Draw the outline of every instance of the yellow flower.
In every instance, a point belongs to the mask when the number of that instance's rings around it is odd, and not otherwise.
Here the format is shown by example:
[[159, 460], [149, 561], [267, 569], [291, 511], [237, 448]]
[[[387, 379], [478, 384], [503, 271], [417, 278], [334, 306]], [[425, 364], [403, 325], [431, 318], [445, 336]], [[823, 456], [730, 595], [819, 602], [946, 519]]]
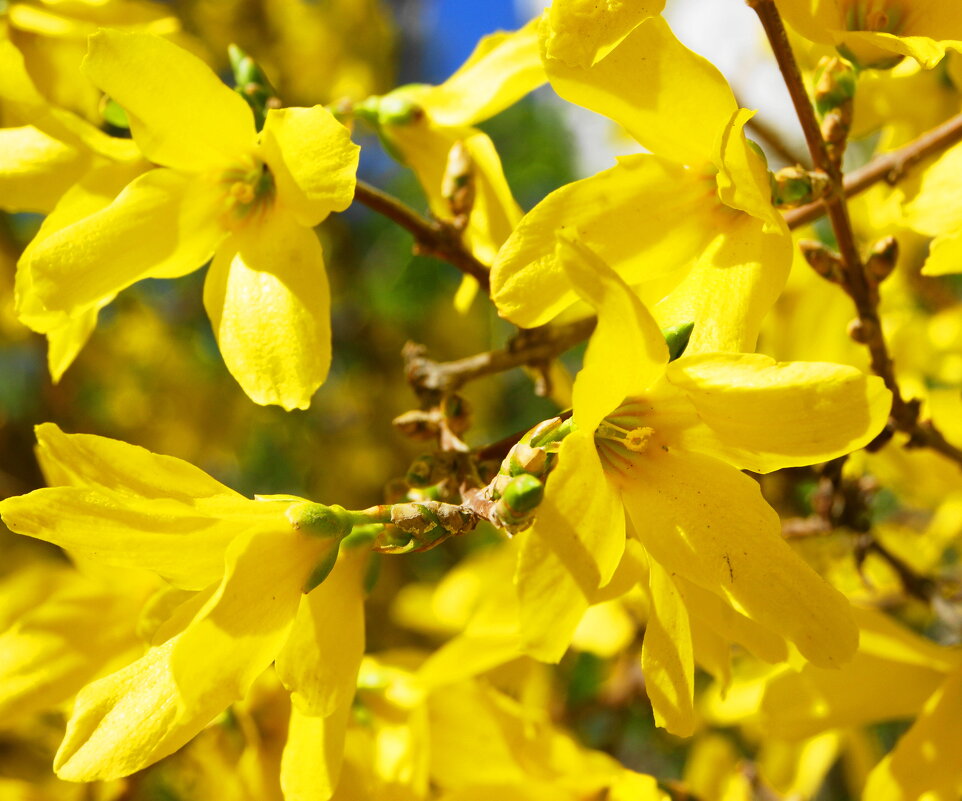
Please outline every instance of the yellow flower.
[[311, 229], [333, 211], [344, 210], [352, 200], [358, 152], [347, 131], [323, 107], [271, 110], [259, 136], [249, 106], [195, 57], [158, 37], [103, 31], [92, 37], [84, 69], [89, 77], [127, 111], [134, 139], [149, 160], [160, 166], [132, 180], [106, 205], [102, 195], [65, 199], [48, 218], [20, 261], [18, 296], [23, 322], [41, 331], [50, 316], [83, 314], [106, 304], [120, 290], [145, 277], [180, 277], [214, 258], [205, 284], [204, 301], [228, 369], [255, 403], [277, 403], [287, 408], [306, 408], [314, 391], [326, 378], [330, 361], [329, 293], [321, 248]]
[[691, 350], [752, 350], [762, 317], [785, 283], [791, 261], [791, 242], [784, 221], [771, 205], [769, 179], [764, 160], [743, 135], [751, 112], [739, 109], [725, 80], [712, 65], [680, 44], [657, 13], [663, 3], [598, 4], [558, 0], [542, 21], [542, 57], [551, 85], [563, 98], [607, 116], [625, 128], [650, 154], [623, 156], [614, 168], [557, 189], [526, 215], [501, 250], [492, 269], [492, 291], [501, 315], [526, 328], [544, 324], [579, 300], [554, 253], [555, 235], [561, 230], [585, 243], [639, 292], [663, 328], [695, 321]]
[[[413, 85], [401, 87], [382, 97], [372, 97], [356, 107], [357, 114], [373, 121], [391, 151], [414, 172], [428, 199], [432, 214], [440, 220], [453, 221], [458, 215], [459, 200], [453, 197], [445, 174], [452, 148], [462, 148], [462, 175], [456, 175], [459, 165], [454, 163], [451, 178], [470, 184], [473, 194], [463, 238], [477, 259], [488, 266], [522, 216], [505, 178], [499, 157], [489, 137], [474, 126], [504, 110], [544, 82], [545, 77], [538, 53], [536, 19], [515, 32], [493, 34], [483, 38], [465, 63], [441, 86]], [[463, 288], [459, 304], [462, 308], [474, 294]], [[462, 286], [476, 288], [474, 281]]]
[[905, 55], [914, 58], [927, 68], [933, 67], [944, 57], [947, 47], [958, 51], [962, 46], [962, 7], [954, 0], [824, 0], [776, 0], [777, 6], [786, 19], [800, 34], [813, 41], [836, 46], [841, 53], [863, 67], [887, 68], [893, 66]]
[[777, 363], [765, 356], [721, 352], [684, 357], [668, 364], [665, 342], [654, 320], [627, 285], [589, 250], [561, 240], [558, 257], [576, 289], [598, 312], [599, 320], [574, 387], [574, 432], [564, 439], [533, 527], [524, 536], [516, 580], [521, 603], [521, 633], [527, 651], [541, 659], [559, 659], [586, 607], [615, 575], [624, 554], [626, 533], [638, 538], [647, 553], [651, 606], [641, 659], [657, 723], [678, 734], [692, 732], [694, 649], [724, 654], [725, 642], [736, 641], [769, 662], [785, 659], [789, 641], [813, 664], [835, 666], [851, 657], [858, 640], [845, 597], [817, 576], [783, 541], [778, 514], [764, 501], [757, 483], [740, 471], [765, 472], [824, 461], [864, 446], [884, 425], [892, 398], [880, 379], [848, 367], [823, 363]]
[[[37, 431], [48, 474], [64, 484], [0, 502], [0, 514], [11, 531], [55, 543], [77, 556], [118, 568], [144, 568], [168, 580], [176, 589], [155, 605], [150, 647], [141, 658], [81, 689], [55, 762], [57, 775], [75, 781], [115, 778], [135, 772], [180, 748], [230, 703], [243, 697], [254, 681], [273, 661], [301, 719], [343, 729], [363, 648], [362, 589], [364, 548], [337, 548], [344, 531], [311, 529], [307, 504], [294, 498], [257, 500], [245, 499], [186, 462], [105, 438], [65, 434], [49, 423]], [[327, 580], [307, 595], [302, 594], [333, 568]]]
[[178, 19], [170, 13], [170, 7], [143, 0], [78, 0], [66, 3], [61, 0], [12, 0], [8, 5], [7, 16], [10, 38], [24, 55], [31, 77], [45, 97], [53, 104], [69, 109], [96, 123], [101, 121], [102, 92], [77, 71], [86, 51], [88, 36], [105, 27], [131, 32], [148, 33], [173, 39], [185, 39]]

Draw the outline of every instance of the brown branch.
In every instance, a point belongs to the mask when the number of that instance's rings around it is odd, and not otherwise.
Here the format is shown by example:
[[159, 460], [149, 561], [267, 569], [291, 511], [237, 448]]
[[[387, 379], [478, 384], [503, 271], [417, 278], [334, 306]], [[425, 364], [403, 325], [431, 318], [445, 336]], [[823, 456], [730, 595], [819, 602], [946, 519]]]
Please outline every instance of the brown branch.
[[909, 434], [909, 447], [928, 447], [962, 465], [962, 450], [948, 443], [930, 421], [919, 421], [919, 401], [903, 399], [895, 373], [893, 362], [883, 335], [878, 313], [878, 288], [868, 277], [856, 242], [847, 207], [843, 176], [840, 167], [831, 157], [788, 39], [786, 30], [773, 0], [746, 0], [747, 4], [755, 11], [764, 29], [791, 97], [816, 169], [827, 174], [832, 188], [822, 202], [835, 234], [841, 265], [840, 283], [852, 299], [858, 316], [858, 339], [869, 349], [872, 371], [883, 379], [893, 396], [891, 417], [896, 429]]
[[[855, 196], [883, 180], [892, 185], [905, 178], [913, 167], [925, 158], [948, 148], [962, 140], [962, 114], [958, 114], [899, 149], [873, 158], [869, 163], [847, 175], [844, 180], [844, 193], [847, 198]], [[825, 207], [821, 200], [786, 212], [784, 216], [790, 228], [796, 228], [813, 221], [825, 214]]]
[[374, 211], [392, 220], [414, 236], [416, 252], [436, 257], [448, 262], [466, 274], [476, 279], [485, 291], [489, 289], [489, 269], [472, 254], [464, 245], [459, 231], [444, 222], [425, 218], [392, 196], [362, 181], [357, 180], [354, 199]]
[[448, 392], [455, 391], [469, 381], [482, 376], [502, 372], [517, 367], [545, 362], [556, 357], [588, 337], [596, 326], [596, 317], [583, 319], [566, 325], [548, 326], [522, 331], [505, 349], [486, 352], [449, 362], [437, 362], [428, 358], [423, 347], [409, 343], [404, 349], [405, 369], [408, 380], [417, 391]]

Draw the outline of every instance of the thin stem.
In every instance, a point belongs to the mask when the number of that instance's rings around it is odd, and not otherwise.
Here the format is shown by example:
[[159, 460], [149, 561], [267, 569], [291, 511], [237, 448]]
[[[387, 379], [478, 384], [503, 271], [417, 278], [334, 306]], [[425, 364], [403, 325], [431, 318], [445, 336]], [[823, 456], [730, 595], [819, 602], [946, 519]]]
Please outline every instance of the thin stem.
[[919, 402], [905, 400], [901, 393], [888, 347], [883, 335], [877, 309], [878, 297], [877, 287], [870, 283], [859, 252], [847, 208], [843, 176], [840, 168], [831, 157], [821, 133], [817, 116], [808, 96], [783, 23], [773, 0], [746, 0], [747, 4], [755, 11], [764, 29], [791, 97], [816, 169], [823, 170], [829, 177], [832, 189], [822, 202], [833, 228], [841, 261], [843, 286], [855, 305], [863, 341], [870, 352], [872, 371], [881, 377], [893, 395], [891, 418], [897, 430], [909, 434], [909, 446], [930, 448], [962, 465], [962, 450], [950, 444], [931, 422], [919, 420]]
[[[893, 185], [907, 176], [911, 168], [927, 157], [946, 149], [962, 141], [962, 114], [958, 114], [899, 149], [873, 158], [869, 163], [847, 175], [844, 180], [844, 193], [846, 197], [854, 197], [882, 180]], [[786, 212], [784, 216], [790, 228], [796, 228], [818, 219], [826, 212], [821, 200]]]
[[549, 326], [523, 331], [504, 349], [485, 352], [454, 361], [438, 362], [429, 359], [421, 346], [408, 345], [404, 352], [406, 373], [408, 380], [416, 390], [448, 392], [456, 390], [469, 381], [482, 376], [503, 372], [521, 366], [542, 363], [556, 357], [588, 337], [596, 326], [596, 317], [576, 321], [567, 325]]
[[466, 274], [476, 279], [484, 290], [489, 290], [489, 268], [478, 260], [463, 244], [460, 232], [445, 223], [425, 218], [392, 196], [358, 179], [354, 199], [393, 221], [414, 235], [417, 251], [445, 260]]

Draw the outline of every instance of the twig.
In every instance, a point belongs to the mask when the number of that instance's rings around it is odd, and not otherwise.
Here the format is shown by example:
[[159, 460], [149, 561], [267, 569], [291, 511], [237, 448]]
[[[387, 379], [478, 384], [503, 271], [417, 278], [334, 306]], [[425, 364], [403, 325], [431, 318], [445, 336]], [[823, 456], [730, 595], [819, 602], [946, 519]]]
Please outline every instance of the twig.
[[[846, 176], [844, 180], [844, 193], [846, 197], [856, 196], [880, 181], [884, 181], [892, 185], [906, 177], [912, 167], [928, 156], [946, 149], [962, 140], [962, 114], [958, 114], [899, 149], [873, 158], [869, 163]], [[825, 207], [821, 201], [817, 201], [786, 212], [784, 216], [790, 228], [796, 228], [813, 221], [825, 214]]]
[[418, 252], [445, 260], [466, 274], [476, 279], [484, 290], [489, 290], [489, 268], [481, 262], [464, 246], [460, 232], [453, 227], [442, 222], [425, 218], [392, 196], [358, 179], [355, 191], [355, 200], [388, 218], [413, 234]]
[[504, 349], [485, 352], [450, 362], [437, 362], [427, 358], [424, 347], [409, 343], [404, 349], [405, 369], [408, 380], [416, 390], [446, 392], [455, 391], [469, 381], [482, 376], [502, 372], [520, 366], [547, 361], [559, 355], [588, 337], [596, 326], [596, 318], [591, 317], [565, 325], [549, 326], [523, 331]]
[[858, 317], [860, 339], [869, 349], [873, 373], [881, 377], [893, 395], [891, 417], [897, 429], [910, 435], [908, 446], [930, 448], [962, 465], [962, 450], [950, 444], [930, 421], [919, 421], [919, 401], [904, 400], [897, 381], [893, 362], [883, 335], [877, 309], [878, 299], [877, 288], [870, 283], [857, 246], [846, 203], [843, 177], [839, 166], [830, 156], [814, 109], [809, 99], [783, 23], [773, 0], [746, 0], [747, 4], [755, 11], [765, 31], [792, 100], [816, 169], [822, 170], [830, 178], [831, 190], [822, 202], [833, 228], [841, 260], [841, 283], [853, 301]]

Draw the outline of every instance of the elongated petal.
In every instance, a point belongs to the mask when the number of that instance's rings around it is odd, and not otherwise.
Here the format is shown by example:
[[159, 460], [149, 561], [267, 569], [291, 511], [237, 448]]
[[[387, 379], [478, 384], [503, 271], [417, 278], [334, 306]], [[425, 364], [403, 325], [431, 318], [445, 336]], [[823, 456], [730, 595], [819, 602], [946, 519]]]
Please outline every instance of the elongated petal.
[[237, 537], [228, 548], [224, 577], [217, 591], [177, 640], [170, 662], [183, 709], [206, 704], [208, 696], [242, 698], [258, 675], [273, 661], [288, 637], [296, 615], [304, 582], [332, 543], [293, 531], [282, 521]]
[[251, 152], [256, 144], [252, 110], [241, 97], [224, 85], [200, 59], [168, 41], [148, 34], [102, 30], [90, 37], [83, 69], [89, 79], [126, 110], [133, 136], [148, 159], [157, 164], [194, 172], [222, 167]]
[[846, 598], [822, 579], [783, 541], [779, 517], [762, 497], [757, 483], [731, 466], [708, 457], [682, 451], [657, 449], [636, 460], [631, 483], [622, 496], [636, 531], [652, 558], [668, 570], [732, 601], [747, 616], [792, 641], [809, 661], [824, 667], [836, 666], [851, 658], [859, 638]]
[[625, 550], [624, 514], [616, 493], [604, 477], [591, 433], [577, 431], [565, 438], [559, 453], [559, 460], [546, 485], [545, 498], [538, 510], [535, 523], [523, 542], [515, 578], [520, 604], [521, 635], [528, 651], [539, 658], [556, 661], [562, 656], [586, 608], [593, 602], [595, 591], [611, 579]]
[[957, 713], [962, 704], [962, 670], [955, 670], [945, 681], [935, 694], [931, 697], [910, 729], [900, 738], [893, 751], [884, 758], [869, 775], [862, 798], [866, 801], [909, 801], [922, 798], [956, 798], [962, 785], [962, 717]]
[[549, 195], [521, 220], [492, 265], [492, 294], [501, 314], [520, 326], [532, 327], [546, 323], [578, 299], [555, 255], [555, 240], [559, 231], [576, 238], [617, 271], [629, 284], [658, 279], [686, 268], [713, 236], [717, 222], [713, 214], [718, 205], [714, 181], [656, 156], [642, 155], [621, 158], [617, 166], [596, 175], [564, 186]]
[[204, 303], [227, 368], [252, 400], [260, 404], [279, 404], [286, 409], [307, 408], [313, 394], [326, 378], [331, 360], [330, 323], [330, 296], [321, 247], [312, 229], [299, 226], [291, 216], [275, 208], [261, 224], [241, 230], [218, 252], [208, 274], [204, 291]]
[[54, 423], [44, 423], [35, 428], [38, 444], [38, 457], [47, 476], [56, 475], [57, 482], [79, 487], [99, 487], [138, 499], [169, 499], [188, 503], [197, 498], [214, 498], [222, 496], [239, 500], [243, 497], [193, 465], [178, 458], [153, 453], [141, 447], [105, 437], [83, 434], [66, 434]]
[[649, 617], [645, 630], [641, 660], [647, 692], [650, 699], [656, 724], [679, 736], [690, 736], [694, 728], [693, 696], [694, 692], [694, 662], [688, 612], [681, 597], [670, 576], [658, 563], [653, 561], [650, 565], [649, 581], [651, 600]]
[[[715, 228], [718, 234], [704, 250], [693, 267], [679, 284], [657, 303], [652, 303], [652, 311], [661, 326], [668, 327], [694, 322], [694, 328], [686, 353], [725, 351], [753, 351], [763, 319], [783, 289], [791, 267], [792, 255], [791, 238], [783, 232], [767, 230], [764, 221], [743, 213], [721, 208], [717, 210]], [[720, 297], [726, 298], [724, 305], [717, 302]]]
[[370, 555], [363, 550], [343, 548], [335, 566], [324, 582], [302, 599], [290, 637], [277, 657], [276, 668], [279, 678], [292, 695], [294, 706], [308, 716], [325, 717], [349, 708], [355, 692], [357, 675], [364, 648], [363, 573]]
[[181, 633], [127, 667], [86, 687], [80, 694], [54, 765], [59, 776], [75, 782], [126, 776], [177, 750], [231, 702], [243, 696], [255, 678], [270, 664], [285, 639], [296, 611], [301, 585], [311, 567], [302, 549], [286, 547], [285, 536], [269, 530], [240, 537], [229, 554], [227, 571], [219, 589], [190, 625]]
[[42, 602], [20, 616], [0, 634], [0, 721], [6, 723], [25, 716], [50, 709], [64, 702], [121, 655], [128, 653], [132, 659], [139, 655], [140, 644], [135, 633], [136, 606], [86, 580], [73, 571], [47, 569], [43, 571], [45, 593]]
[[473, 125], [497, 114], [545, 82], [546, 78], [540, 57], [538, 41], [538, 19], [534, 18], [518, 31], [495, 33], [482, 38], [469, 58], [452, 76], [439, 86], [419, 88], [412, 95], [413, 99], [424, 108], [436, 124], [449, 127]]
[[444, 176], [449, 152], [458, 143], [464, 146], [473, 164], [474, 200], [463, 239], [477, 259], [486, 264], [492, 263], [499, 249], [521, 218], [521, 211], [508, 186], [497, 151], [487, 134], [472, 128], [446, 128], [423, 120], [406, 125], [398, 125], [387, 130], [390, 141], [413, 171], [427, 196], [432, 213], [439, 219], [451, 220], [453, 216], [449, 201], [444, 194]]
[[96, 327], [99, 309], [95, 306], [71, 316], [65, 316], [63, 324], [51, 327], [46, 333], [48, 340], [48, 369], [54, 384], [58, 383], [89, 339]]
[[736, 610], [724, 599], [679, 575], [672, 578], [692, 617], [704, 623], [713, 631], [724, 637], [726, 641], [740, 644], [758, 658], [771, 663], [781, 662], [788, 658], [788, 649], [784, 638], [774, 631], [763, 626]]
[[545, 65], [551, 85], [565, 99], [608, 117], [620, 124], [649, 151], [680, 163], [699, 167], [711, 161], [716, 138], [737, 108], [732, 92], [721, 73], [706, 60], [680, 44], [662, 17], [651, 17], [636, 27], [601, 60], [588, 67], [574, 66], [546, 55]]
[[837, 364], [796, 362], [778, 363], [766, 356], [745, 354], [708, 354], [680, 359], [668, 366], [668, 380], [683, 391], [694, 406], [704, 426], [696, 426], [683, 433], [684, 446], [722, 459], [741, 468], [763, 473], [781, 468], [823, 462], [862, 447], [878, 434], [887, 420], [892, 396], [880, 378], [866, 375], [854, 368]]
[[147, 276], [171, 277], [191, 272], [208, 260], [226, 232], [216, 221], [218, 202], [214, 188], [170, 170], [156, 169], [135, 178], [107, 207], [55, 230], [41, 228], [40, 236], [25, 250], [18, 269], [29, 271], [32, 277], [32, 290], [47, 309], [69, 311], [97, 303]]
[[251, 519], [250, 510], [258, 504], [245, 500], [208, 503], [179, 501], [156, 498], [134, 498], [113, 492], [75, 487], [40, 489], [27, 495], [9, 498], [0, 503], [0, 514], [10, 531], [53, 543], [79, 555], [113, 566], [146, 568], [185, 589], [201, 589], [222, 575], [225, 550], [238, 533], [238, 527]]
[[722, 131], [719, 141], [719, 151], [716, 162], [720, 172], [716, 175], [719, 198], [729, 207], [743, 211], [769, 224], [770, 229], [788, 236], [788, 229], [783, 217], [772, 205], [770, 178], [764, 158], [750, 145], [745, 135], [745, 126], [754, 115], [752, 111], [738, 109]]
[[323, 106], [309, 108], [292, 108], [269, 111], [261, 137], [261, 150], [276, 183], [279, 201], [290, 210], [301, 225], [313, 228], [332, 212], [345, 210], [353, 200], [360, 148], [351, 141], [350, 132]]
[[591, 0], [556, 0], [548, 10], [542, 22], [541, 34], [543, 50], [546, 60], [558, 60], [572, 67], [589, 68], [604, 58], [636, 28], [649, 17], [660, 14], [664, 7], [664, 0], [653, 0], [649, 2], [611, 3], [600, 4]]
[[53, 138], [32, 126], [0, 128], [0, 204], [5, 211], [16, 212], [22, 211], [49, 212], [67, 189], [77, 181], [89, 164], [89, 155], [68, 144]]
[[[854, 31], [834, 32], [836, 44], [855, 57], [858, 63], [864, 66], [871, 66], [876, 63], [889, 61], [888, 54], [913, 57], [926, 69], [932, 69], [944, 58], [947, 45], [957, 48], [962, 47], [962, 41], [941, 41], [949, 32], [934, 27], [931, 34], [939, 39], [926, 36], [897, 36], [884, 32]], [[961, 26], [956, 26], [956, 35], [962, 34]]]
[[291, 709], [291, 719], [281, 761], [280, 781], [285, 801], [326, 801], [333, 796], [339, 777], [344, 754], [344, 744], [347, 725], [351, 710], [350, 705], [341, 707], [328, 716], [313, 716], [305, 714], [295, 703]]
[[586, 247], [560, 237], [558, 244], [558, 257], [576, 291], [598, 312], [598, 324], [590, 339], [582, 369], [576, 378], [573, 390], [574, 421], [585, 433], [592, 433], [603, 419], [628, 397], [638, 395], [651, 386], [663, 375], [668, 358], [668, 351], [664, 338], [650, 313], [616, 273]]

